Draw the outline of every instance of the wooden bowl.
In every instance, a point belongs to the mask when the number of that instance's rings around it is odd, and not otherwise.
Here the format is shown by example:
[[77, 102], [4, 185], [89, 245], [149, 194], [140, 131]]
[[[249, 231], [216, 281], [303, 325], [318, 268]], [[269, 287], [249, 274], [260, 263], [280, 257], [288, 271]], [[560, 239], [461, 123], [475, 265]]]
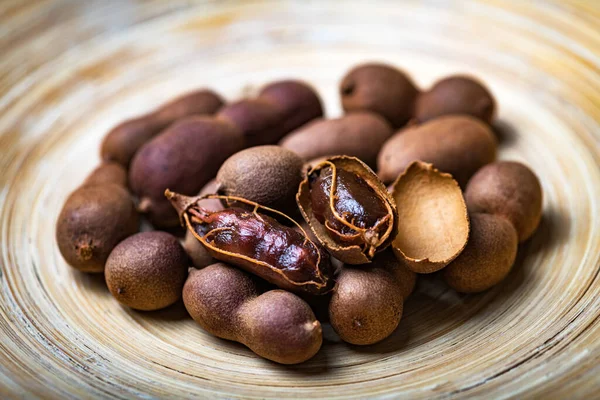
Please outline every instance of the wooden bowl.
[[[544, 3], [479, 1], [443, 2], [270, 2], [266, 1], [192, 2], [177, 0], [166, 2], [82, 2], [60, 1], [5, 2], [0, 5], [0, 187], [0, 397], [88, 398], [93, 397], [144, 398], [221, 397], [351, 397], [402, 396], [412, 398], [462, 397], [589, 398], [599, 394], [600, 328], [600, 9], [591, 2], [567, 1]], [[145, 112], [180, 93], [203, 86], [212, 87], [232, 100], [275, 78], [304, 78], [320, 89], [330, 117], [341, 114], [336, 85], [350, 67], [365, 60], [387, 61], [404, 69], [424, 88], [440, 77], [457, 72], [472, 73], [487, 83], [498, 99], [499, 111], [496, 126], [500, 141], [500, 158], [524, 161], [540, 176], [544, 191], [544, 215], [537, 233], [521, 247], [515, 269], [503, 283], [481, 295], [461, 296], [442, 286], [435, 276], [422, 278], [396, 334], [376, 346], [356, 347], [340, 342], [330, 330], [320, 354], [305, 364], [285, 367], [260, 359], [243, 346], [211, 337], [190, 319], [180, 304], [160, 312], [142, 313], [123, 308], [112, 299], [101, 276], [84, 275], [68, 267], [59, 254], [54, 236], [55, 220], [66, 197], [99, 162], [99, 144], [104, 134], [121, 120]]]

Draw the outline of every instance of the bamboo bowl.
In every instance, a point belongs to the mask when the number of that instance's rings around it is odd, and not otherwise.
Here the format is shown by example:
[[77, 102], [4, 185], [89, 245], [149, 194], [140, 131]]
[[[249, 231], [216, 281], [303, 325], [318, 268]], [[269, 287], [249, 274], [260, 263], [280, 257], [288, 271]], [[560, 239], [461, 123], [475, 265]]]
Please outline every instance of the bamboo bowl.
[[[283, 397], [356, 397], [395, 396], [415, 398], [460, 397], [593, 397], [600, 393], [600, 172], [600, 10], [589, 2], [569, 1], [537, 3], [482, 1], [448, 3], [424, 2], [187, 2], [74, 2], [64, 1], [1, 2], [0, 7], [0, 188], [0, 397], [82, 398]], [[69, 268], [60, 256], [54, 237], [55, 221], [64, 200], [98, 162], [99, 144], [104, 134], [122, 119], [139, 114], [186, 90], [209, 85], [230, 99], [252, 92], [263, 83], [286, 76], [306, 79], [320, 89], [330, 117], [341, 114], [336, 87], [346, 69], [364, 60], [382, 60], [402, 67], [424, 88], [440, 77], [455, 72], [473, 73], [488, 84], [500, 103], [496, 127], [500, 140], [500, 158], [527, 162], [540, 176], [545, 195], [543, 220], [535, 236], [521, 247], [515, 269], [503, 283], [483, 295], [461, 296], [442, 286], [435, 277], [422, 278], [396, 334], [378, 345], [360, 348], [342, 343], [327, 329], [323, 348], [313, 360], [288, 368], [260, 359], [241, 345], [217, 339], [202, 331], [179, 304], [161, 312], [141, 313], [121, 307], [110, 296], [101, 277], [81, 274]]]

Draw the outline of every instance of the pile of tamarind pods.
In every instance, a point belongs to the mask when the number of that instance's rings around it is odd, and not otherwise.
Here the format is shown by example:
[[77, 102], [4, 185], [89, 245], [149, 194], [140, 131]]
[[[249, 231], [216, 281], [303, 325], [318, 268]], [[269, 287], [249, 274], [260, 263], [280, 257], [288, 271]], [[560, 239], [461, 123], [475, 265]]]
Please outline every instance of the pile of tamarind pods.
[[[182, 298], [189, 315], [208, 332], [220, 338], [241, 342], [261, 357], [280, 363], [293, 364], [308, 360], [322, 348], [322, 323], [329, 323], [342, 340], [353, 345], [370, 345], [389, 337], [399, 326], [405, 300], [411, 295], [418, 275], [439, 272], [449, 286], [462, 294], [485, 291], [503, 280], [513, 267], [519, 243], [531, 238], [542, 215], [542, 190], [538, 178], [525, 164], [497, 160], [497, 140], [492, 127], [497, 105], [488, 88], [470, 76], [451, 76], [439, 81], [426, 91], [420, 90], [404, 72], [385, 64], [362, 64], [349, 71], [339, 85], [344, 116], [326, 120], [319, 95], [308, 84], [291, 80], [275, 82], [264, 87], [255, 98], [228, 103], [210, 89], [185, 94], [148, 114], [121, 123], [107, 134], [101, 146], [102, 163], [67, 199], [56, 223], [57, 247], [69, 265], [83, 272], [104, 273], [108, 289], [120, 303], [138, 310], [159, 310]], [[158, 230], [139, 232], [141, 218], [146, 218]], [[186, 228], [185, 240], [166, 232], [180, 225]]]

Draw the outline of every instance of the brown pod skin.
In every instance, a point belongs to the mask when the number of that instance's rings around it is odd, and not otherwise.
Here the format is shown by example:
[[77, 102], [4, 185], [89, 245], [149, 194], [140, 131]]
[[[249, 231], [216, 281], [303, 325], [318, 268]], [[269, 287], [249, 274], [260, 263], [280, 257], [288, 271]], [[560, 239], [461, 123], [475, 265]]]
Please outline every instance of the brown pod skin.
[[90, 186], [114, 183], [120, 186], [127, 188], [127, 171], [121, 164], [114, 162], [104, 162], [91, 172], [84, 182], [82, 186]]
[[376, 343], [386, 338], [395, 331], [401, 319], [403, 310], [403, 294], [396, 279], [385, 269], [374, 263], [362, 268], [344, 267], [338, 277], [329, 308], [330, 323], [340, 338], [346, 342], [357, 345], [368, 345]]
[[470, 177], [481, 167], [494, 161], [496, 157], [497, 145], [496, 138], [488, 126], [475, 118], [467, 116], [444, 116], [420, 125], [408, 127], [398, 132], [383, 145], [378, 157], [378, 174], [381, 180], [387, 184], [395, 180], [414, 161], [421, 161], [433, 164], [440, 171], [450, 173], [463, 189]]
[[271, 103], [261, 99], [245, 99], [230, 104], [221, 109], [216, 118], [228, 121], [237, 127], [244, 137], [245, 147], [249, 147], [277, 142], [283, 136], [287, 133], [281, 124], [284, 115]]
[[[283, 289], [296, 292], [305, 292], [315, 294], [322, 294], [331, 290], [334, 281], [330, 278], [331, 270], [329, 258], [322, 248], [312, 241], [297, 223], [291, 218], [276, 210], [261, 206], [254, 202], [239, 197], [227, 196], [187, 197], [167, 190], [164, 195], [170, 200], [180, 216], [182, 223], [206, 248], [213, 257], [246, 270]], [[200, 205], [205, 198], [220, 198], [234, 206], [216, 212], [207, 210]], [[293, 227], [286, 226], [267, 214], [281, 218], [293, 225]]]
[[412, 117], [415, 104], [419, 91], [410, 78], [403, 72], [391, 66], [383, 64], [370, 63], [360, 65], [351, 70], [343, 79], [340, 85], [340, 92], [343, 110], [347, 112], [364, 111], [371, 111], [379, 114], [388, 120], [394, 128], [398, 128], [406, 124]]
[[261, 357], [283, 364], [297, 364], [312, 358], [320, 349], [322, 342], [322, 333], [321, 326], [308, 305], [294, 294], [280, 290], [274, 290], [261, 294], [257, 283], [246, 273], [222, 263], [217, 263], [200, 270], [192, 270], [183, 288], [183, 298], [186, 309], [195, 321], [208, 332], [220, 338], [236, 341], [245, 345]]
[[377, 155], [384, 142], [392, 136], [393, 132], [392, 128], [383, 117], [371, 112], [355, 112], [336, 119], [329, 120], [323, 119], [317, 119], [307, 124], [283, 138], [279, 145], [295, 152], [305, 160], [310, 160], [325, 156], [346, 155], [358, 158], [373, 168], [376, 164]]
[[501, 161], [487, 165], [477, 172], [469, 182], [466, 189], [465, 196], [470, 211], [502, 215], [512, 223], [517, 231], [520, 243], [526, 240], [532, 235], [539, 225], [542, 214], [543, 193], [539, 179], [527, 166], [517, 162]]
[[222, 165], [217, 174], [217, 193], [227, 196], [236, 196], [288, 213], [296, 210], [295, 194], [302, 178], [301, 174], [303, 163], [301, 158], [293, 152], [280, 146], [269, 145], [265, 146], [259, 146], [243, 150], [229, 157]]
[[421, 94], [416, 102], [415, 117], [419, 122], [424, 122], [445, 115], [469, 115], [478, 119], [486, 123], [490, 124], [495, 114], [496, 103], [494, 98], [488, 89], [482, 84], [473, 78], [461, 75], [448, 77], [439, 81], [428, 91]]
[[138, 231], [139, 227], [139, 216], [135, 210], [135, 206], [128, 192], [121, 186], [114, 184], [80, 187], [68, 197], [57, 220], [56, 231], [56, 236], [59, 249], [62, 255], [69, 265], [83, 272], [100, 273], [104, 271], [105, 262], [113, 248], [122, 240]]
[[105, 138], [101, 146], [101, 156], [103, 160], [116, 162], [127, 168], [139, 148], [178, 119], [193, 115], [213, 115], [223, 104], [223, 100], [218, 94], [209, 90], [199, 90], [181, 96], [166, 104], [149, 114], [123, 122], [111, 130]]
[[497, 215], [473, 213], [470, 215], [471, 225], [471, 234], [467, 245], [462, 253], [443, 270], [443, 277], [447, 284], [458, 292], [473, 293], [484, 291], [501, 282], [508, 274], [512, 268], [516, 257], [518, 246], [518, 240], [516, 230], [506, 218]]
[[400, 292], [405, 300], [411, 295], [414, 290], [416, 284], [417, 274], [411, 270], [402, 262], [396, 257], [389, 247], [388, 249], [378, 254], [370, 265], [380, 267], [387, 271], [396, 279]]
[[226, 106], [217, 114], [217, 118], [229, 121], [238, 127], [244, 138], [246, 147], [277, 143], [286, 134], [313, 119], [323, 115], [321, 102], [314, 90], [302, 82], [292, 81], [281, 81], [265, 86], [256, 99], [246, 99], [235, 102]]
[[395, 203], [386, 188], [368, 166], [356, 158], [343, 156], [333, 157], [314, 167], [301, 184], [297, 196], [297, 203], [304, 218], [322, 244], [334, 257], [348, 264], [363, 264], [371, 261], [375, 253], [386, 248], [394, 238], [398, 221]]
[[154, 226], [163, 228], [176, 226], [180, 220], [164, 195], [165, 188], [171, 188], [187, 195], [194, 195], [210, 180], [215, 176], [221, 164], [231, 155], [242, 148], [243, 141], [237, 129], [229, 123], [208, 117], [188, 117], [175, 123], [162, 134], [156, 137], [142, 147], [133, 159], [129, 173], [129, 182], [132, 190], [140, 199], [139, 210], [147, 215]]
[[[194, 236], [191, 231], [187, 230], [183, 244], [184, 249], [190, 258], [195, 268], [203, 268], [216, 262], [216, 260], [212, 257], [208, 251]], [[206, 199], [203, 203], [203, 207], [212, 211], [219, 211], [225, 208], [219, 199]], [[217, 191], [217, 183], [215, 178], [206, 184], [198, 194], [198, 196], [202, 196], [210, 194], [215, 194]]]
[[147, 311], [162, 309], [176, 302], [180, 297], [187, 276], [188, 264], [188, 258], [178, 239], [169, 233], [157, 231], [142, 232], [129, 237], [118, 244], [111, 253], [106, 263], [105, 276], [107, 286], [113, 296], [122, 304], [134, 309]]
[[[294, 130], [312, 120], [323, 116], [323, 105], [315, 89], [304, 82], [293, 80], [283, 80], [266, 85], [260, 92], [258, 97], [269, 102], [278, 108], [283, 117], [280, 123], [285, 134]], [[280, 138], [272, 143], [276, 143], [281, 137]]]

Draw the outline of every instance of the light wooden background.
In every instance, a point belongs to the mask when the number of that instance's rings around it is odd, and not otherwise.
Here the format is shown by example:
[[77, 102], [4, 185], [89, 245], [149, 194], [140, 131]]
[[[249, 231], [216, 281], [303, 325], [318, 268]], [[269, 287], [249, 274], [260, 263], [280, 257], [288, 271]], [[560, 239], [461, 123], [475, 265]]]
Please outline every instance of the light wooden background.
[[[385, 396], [419, 398], [457, 397], [584, 398], [600, 397], [600, 4], [594, 1], [518, 2], [482, 1], [439, 2], [427, 1], [301, 1], [295, 2], [239, 1], [212, 2], [168, 1], [48, 1], [2, 0], [0, 6], [0, 398], [80, 398], [281, 397], [350, 397]], [[66, 196], [98, 162], [98, 147], [103, 134], [121, 119], [143, 112], [188, 89], [207, 85], [233, 99], [268, 81], [285, 77], [305, 78], [319, 88], [330, 116], [341, 114], [335, 86], [348, 67], [365, 60], [384, 60], [406, 69], [422, 87], [449, 73], [470, 72], [486, 81], [499, 100], [498, 132], [501, 139], [501, 158], [525, 161], [539, 174], [545, 193], [543, 221], [536, 235], [520, 248], [517, 265], [505, 283], [478, 296], [458, 296], [432, 277], [421, 280], [397, 332], [381, 344], [363, 348], [345, 345], [328, 330], [323, 350], [310, 362], [286, 368], [258, 358], [243, 346], [210, 337], [189, 319], [180, 305], [162, 312], [142, 313], [122, 308], [111, 298], [101, 279], [70, 270], [61, 258], [54, 239], [54, 222]]]

